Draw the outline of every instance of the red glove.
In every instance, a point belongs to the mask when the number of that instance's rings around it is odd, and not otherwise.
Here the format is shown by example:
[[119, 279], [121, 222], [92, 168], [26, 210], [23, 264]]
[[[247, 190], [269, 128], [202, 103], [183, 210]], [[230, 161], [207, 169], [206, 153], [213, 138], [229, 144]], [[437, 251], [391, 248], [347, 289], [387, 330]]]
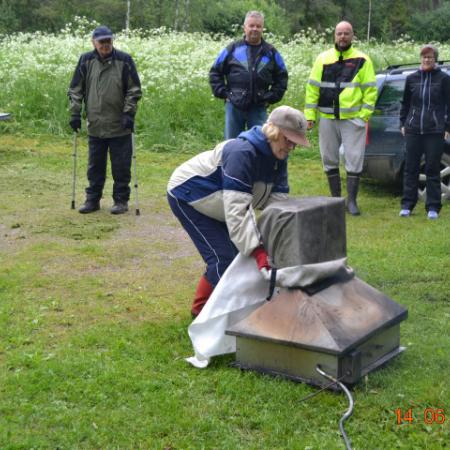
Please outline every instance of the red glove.
[[268, 255], [263, 246], [262, 245], [258, 247], [250, 254], [255, 258], [259, 270], [265, 268], [270, 271], [271, 267], [268, 260]]

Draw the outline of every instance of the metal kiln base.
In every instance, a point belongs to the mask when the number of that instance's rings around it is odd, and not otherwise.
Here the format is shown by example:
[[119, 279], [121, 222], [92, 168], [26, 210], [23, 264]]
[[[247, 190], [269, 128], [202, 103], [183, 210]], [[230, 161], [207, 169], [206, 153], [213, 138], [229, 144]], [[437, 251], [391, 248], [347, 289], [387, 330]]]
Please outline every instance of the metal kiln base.
[[377, 290], [355, 277], [353, 279], [335, 283], [311, 295], [306, 292], [296, 289], [282, 293], [250, 314], [247, 318], [227, 330], [227, 334], [236, 336], [236, 360], [234, 366], [304, 382], [319, 386], [329, 385], [329, 381], [315, 370], [319, 364], [324, 372], [347, 384], [355, 384], [363, 376], [381, 366], [406, 349], [400, 346], [400, 322], [407, 317], [407, 310]]
[[[404, 351], [405, 347], [398, 346], [375, 361], [361, 368], [361, 352], [362, 348], [345, 357], [339, 357], [322, 353], [305, 350], [293, 347], [285, 347], [278, 345], [237, 338], [236, 347], [236, 360], [230, 365], [244, 370], [252, 370], [261, 373], [280, 377], [321, 387], [328, 386], [333, 390], [340, 390], [336, 384], [329, 386], [330, 382], [318, 374], [315, 367], [319, 366], [327, 373], [348, 385], [356, 384], [360, 378], [384, 365], [390, 360]], [[275, 352], [277, 357], [275, 361], [266, 356]]]

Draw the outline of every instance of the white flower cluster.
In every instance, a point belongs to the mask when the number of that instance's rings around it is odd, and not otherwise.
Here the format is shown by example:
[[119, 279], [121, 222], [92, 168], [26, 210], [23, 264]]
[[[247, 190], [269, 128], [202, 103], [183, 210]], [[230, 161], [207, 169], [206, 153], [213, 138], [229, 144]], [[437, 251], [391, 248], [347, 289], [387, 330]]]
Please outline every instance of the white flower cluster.
[[[97, 24], [78, 18], [73, 23], [69, 23], [59, 34], [31, 33], [21, 33], [0, 37], [0, 107], [7, 110], [9, 105], [24, 103], [19, 97], [29, 95], [31, 90], [38, 90], [43, 103], [49, 90], [57, 90], [59, 96], [65, 96], [70, 79], [80, 54], [91, 49], [90, 34]], [[135, 60], [142, 83], [144, 96], [162, 96], [177, 93], [194, 95], [197, 90], [209, 91], [208, 72], [220, 50], [230, 42], [230, 38], [199, 33], [177, 32], [162, 28], [155, 30], [134, 30], [128, 33], [122, 32], [115, 36], [115, 47], [131, 54]], [[304, 87], [314, 60], [319, 53], [332, 45], [332, 30], [321, 33], [308, 29], [293, 36], [291, 40], [285, 42], [272, 35], [266, 36], [267, 40], [275, 45], [285, 60], [289, 73], [289, 88], [286, 98], [291, 104], [301, 105], [304, 93]], [[420, 44], [414, 42], [407, 36], [401, 36], [396, 42], [385, 44], [374, 41], [368, 43], [358, 42], [358, 47], [370, 55], [376, 68], [380, 69], [390, 64], [418, 61]], [[441, 59], [446, 59], [450, 53], [450, 45], [439, 44]], [[48, 101], [54, 101], [55, 93]]]

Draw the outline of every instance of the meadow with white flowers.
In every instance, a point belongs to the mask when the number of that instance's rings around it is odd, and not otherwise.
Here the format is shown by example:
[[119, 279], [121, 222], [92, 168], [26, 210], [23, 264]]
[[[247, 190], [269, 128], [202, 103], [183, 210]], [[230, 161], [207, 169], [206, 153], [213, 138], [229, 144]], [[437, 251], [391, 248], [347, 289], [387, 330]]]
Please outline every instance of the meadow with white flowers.
[[[221, 137], [221, 128], [216, 125], [223, 120], [223, 102], [212, 96], [208, 82], [208, 72], [219, 51], [230, 42], [229, 38], [198, 33], [174, 32], [166, 29], [146, 30], [137, 30], [128, 34], [120, 33], [116, 36], [115, 46], [131, 54], [135, 60], [143, 87], [143, 98], [140, 104], [137, 118], [138, 130], [148, 147], [175, 149], [190, 147], [194, 141], [204, 144]], [[23, 33], [0, 37], [0, 109], [13, 113], [16, 120], [14, 126], [19, 130], [28, 132], [61, 134], [68, 133], [67, 88], [80, 54], [91, 49], [90, 34], [95, 24], [78, 19], [74, 24], [69, 24], [59, 34]], [[275, 45], [283, 56], [289, 71], [289, 88], [282, 102], [299, 108], [303, 106], [305, 85], [312, 63], [319, 52], [329, 47], [332, 40], [332, 29], [320, 35], [310, 28], [285, 42], [272, 35], [266, 35], [266, 40]], [[417, 61], [420, 44], [413, 42], [405, 36], [390, 44], [357, 42], [356, 45], [371, 56], [377, 69], [381, 69], [389, 64]], [[440, 45], [442, 59], [450, 58], [450, 45]]]

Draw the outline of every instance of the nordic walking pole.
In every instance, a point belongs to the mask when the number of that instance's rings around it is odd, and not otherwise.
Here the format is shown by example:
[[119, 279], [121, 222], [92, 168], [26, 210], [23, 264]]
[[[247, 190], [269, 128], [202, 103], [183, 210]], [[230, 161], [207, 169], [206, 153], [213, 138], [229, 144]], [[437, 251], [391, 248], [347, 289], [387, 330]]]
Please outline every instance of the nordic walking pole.
[[137, 168], [136, 154], [135, 139], [135, 134], [133, 130], [131, 138], [132, 138], [132, 154], [133, 164], [134, 178], [135, 200], [135, 210], [136, 216], [139, 216], [140, 214], [138, 198], [138, 189]]
[[78, 133], [74, 131], [73, 142], [73, 169], [72, 190], [72, 194], [71, 209], [75, 209], [75, 204], [76, 182], [77, 160], [77, 143]]

